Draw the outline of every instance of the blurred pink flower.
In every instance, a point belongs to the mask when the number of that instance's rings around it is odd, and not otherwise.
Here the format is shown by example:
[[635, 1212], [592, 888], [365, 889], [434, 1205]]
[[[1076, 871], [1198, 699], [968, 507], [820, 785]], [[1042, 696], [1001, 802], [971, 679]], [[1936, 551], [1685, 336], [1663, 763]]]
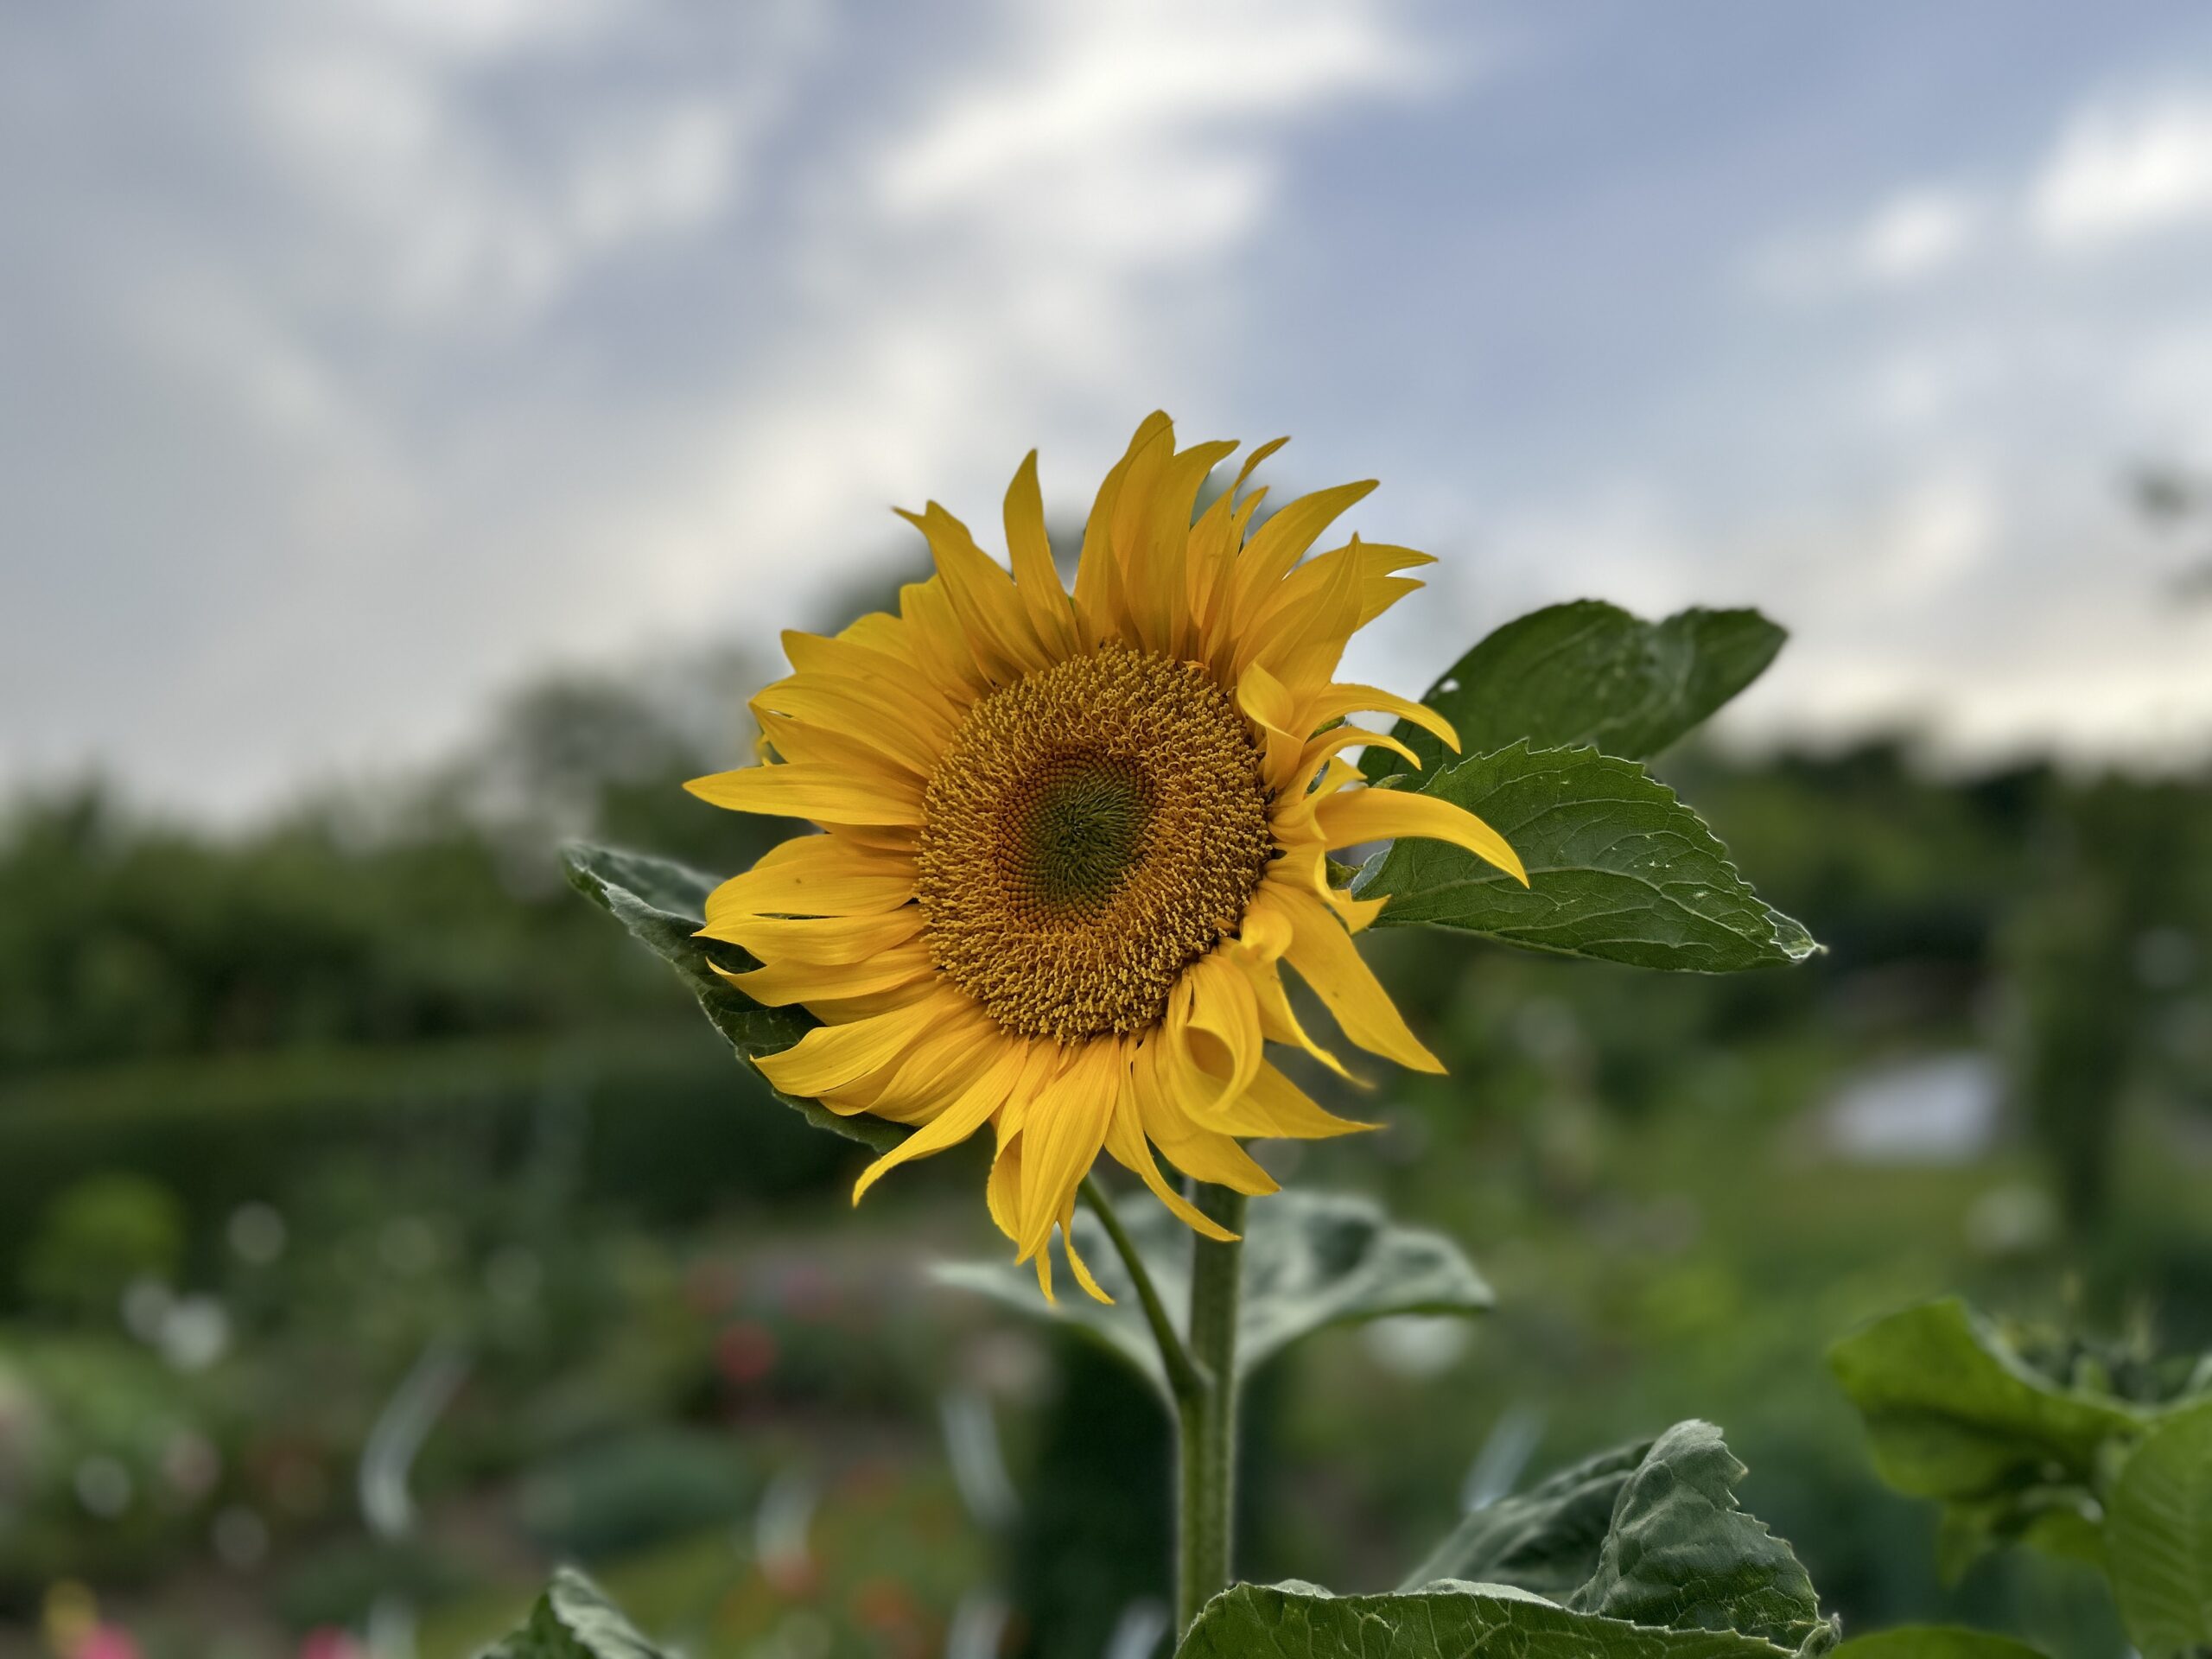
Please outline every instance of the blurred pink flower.
[[92, 1628], [74, 1649], [71, 1659], [142, 1659], [141, 1649], [129, 1634], [118, 1627], [99, 1624]]
[[304, 1638], [297, 1659], [365, 1659], [366, 1650], [347, 1631], [332, 1627], [321, 1627], [309, 1632]]

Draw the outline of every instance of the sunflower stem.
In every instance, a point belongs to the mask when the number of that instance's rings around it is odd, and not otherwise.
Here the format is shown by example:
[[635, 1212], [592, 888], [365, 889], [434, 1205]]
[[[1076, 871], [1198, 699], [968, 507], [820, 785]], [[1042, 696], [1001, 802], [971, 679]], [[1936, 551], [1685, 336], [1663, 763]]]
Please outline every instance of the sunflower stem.
[[[1188, 1344], [1203, 1384], [1192, 1395], [1178, 1397], [1179, 1457], [1178, 1630], [1186, 1632], [1209, 1599], [1232, 1581], [1233, 1560], [1237, 1388], [1236, 1354], [1241, 1282], [1241, 1239], [1223, 1243], [1198, 1237], [1194, 1244]], [[1195, 1198], [1202, 1210], [1231, 1233], [1242, 1234], [1246, 1206], [1245, 1196], [1218, 1186], [1199, 1185]]]
[[1135, 1286], [1136, 1294], [1160, 1353], [1171, 1395], [1177, 1405], [1202, 1393], [1205, 1383], [1160, 1295], [1147, 1265], [1106, 1195], [1092, 1178], [1086, 1175], [1079, 1190], [1082, 1197], [1100, 1222]]

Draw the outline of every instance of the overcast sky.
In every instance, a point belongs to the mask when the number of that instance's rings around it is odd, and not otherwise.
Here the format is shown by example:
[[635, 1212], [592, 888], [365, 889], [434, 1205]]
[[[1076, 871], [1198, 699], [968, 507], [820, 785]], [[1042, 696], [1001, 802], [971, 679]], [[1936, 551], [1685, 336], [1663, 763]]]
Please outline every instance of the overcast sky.
[[552, 662], [607, 662], [808, 617], [905, 533], [887, 510], [937, 496], [995, 542], [998, 495], [1024, 450], [1040, 445], [1048, 499], [1074, 512], [1144, 411], [1166, 406], [1189, 437], [1294, 435], [1277, 487], [1380, 476], [1354, 527], [1444, 556], [1435, 583], [1360, 647], [1366, 675], [1416, 692], [1462, 645], [1529, 605], [1591, 592], [1643, 608], [1756, 601], [1795, 628], [1794, 645], [1734, 716], [1740, 732], [1833, 734], [1910, 719], [1956, 752], [2202, 753], [2212, 731], [2212, 608], [2173, 596], [2191, 544], [2139, 524], [2119, 481], [2141, 459], [2212, 465], [2212, 10], [2199, 3], [1527, 0], [1522, 3], [691, 4], [677, 0], [218, 0], [187, 7], [75, 3], [0, 11], [0, 782], [105, 770], [143, 800], [226, 817], [451, 746], [499, 690]]

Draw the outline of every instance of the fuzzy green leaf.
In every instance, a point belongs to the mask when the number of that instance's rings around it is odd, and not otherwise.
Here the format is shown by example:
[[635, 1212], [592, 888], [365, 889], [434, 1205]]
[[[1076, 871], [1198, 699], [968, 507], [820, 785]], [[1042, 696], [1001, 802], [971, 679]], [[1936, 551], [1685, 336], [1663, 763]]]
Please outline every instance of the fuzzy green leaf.
[[[563, 854], [570, 884], [603, 908], [676, 969], [715, 1028], [747, 1064], [792, 1046], [816, 1023], [799, 1009], [769, 1007], [752, 1000], [713, 970], [716, 963], [736, 971], [758, 965], [734, 947], [697, 938], [706, 898], [717, 884], [715, 879], [663, 858], [583, 844], [571, 844]], [[814, 1103], [769, 1090], [816, 1126], [882, 1151], [899, 1143], [907, 1131], [886, 1121], [863, 1116], [841, 1116]]]
[[1952, 1627], [1917, 1626], [1904, 1627], [1848, 1640], [1834, 1649], [1829, 1659], [2045, 1659], [2040, 1651], [2011, 1637], [1982, 1631]]
[[1457, 763], [1426, 780], [1423, 790], [1473, 811], [1506, 838], [1529, 870], [1529, 888], [1456, 848], [1426, 839], [1402, 838], [1370, 862], [1354, 887], [1361, 898], [1390, 897], [1380, 925], [1425, 924], [1468, 931], [1525, 948], [1665, 969], [1720, 972], [1798, 963], [1817, 948], [1802, 926], [1761, 901], [1701, 820], [1638, 765], [1586, 748], [1535, 750], [1521, 743]]
[[588, 1579], [569, 1568], [558, 1571], [524, 1626], [480, 1653], [480, 1659], [667, 1659], [664, 1650], [647, 1642]]
[[1866, 1423], [1878, 1472], [1890, 1485], [1914, 1497], [1971, 1501], [2061, 1482], [2088, 1484], [2107, 1440], [2140, 1432], [2145, 1414], [2119, 1400], [2062, 1386], [2029, 1366], [1993, 1327], [1955, 1298], [1916, 1306], [1885, 1318], [1837, 1344], [1829, 1354], [1832, 1369]]
[[1445, 1579], [1507, 1585], [1559, 1599], [1571, 1594], [1594, 1575], [1620, 1493], [1655, 1444], [1644, 1440], [1594, 1456], [1546, 1478], [1524, 1493], [1506, 1497], [1468, 1515], [1408, 1578], [1403, 1590]]
[[[1595, 747], [1608, 754], [1637, 760], [1653, 756], [1704, 721], [1764, 672], [1787, 638], [1785, 631], [1755, 611], [1689, 609], [1653, 624], [1604, 601], [1587, 600], [1547, 607], [1506, 624], [1467, 652], [1433, 686], [1423, 701], [1453, 721], [1465, 755], [1489, 753], [1524, 740], [1534, 748]], [[1390, 729], [1432, 771], [1446, 753], [1436, 739], [1402, 720]], [[1373, 747], [1363, 756], [1363, 771], [1373, 781], [1402, 769], [1405, 762], [1389, 750]]]
[[2034, 1368], [1991, 1325], [1955, 1298], [1904, 1309], [1847, 1338], [1830, 1351], [1831, 1367], [1866, 1425], [1878, 1474], [1899, 1491], [1945, 1503], [1940, 1565], [1952, 1580], [1994, 1544], [2014, 1540], [2053, 1555], [2097, 1563], [2102, 1512], [2094, 1493], [2102, 1459], [2142, 1431], [2151, 1411], [2113, 1396], [2065, 1385]]
[[[1344, 1195], [1293, 1191], [1255, 1200], [1245, 1224], [1236, 1360], [1240, 1379], [1292, 1344], [1325, 1327], [1402, 1313], [1473, 1315], [1492, 1306], [1492, 1292], [1456, 1244], [1439, 1233], [1398, 1226], [1367, 1200]], [[1076, 1246], [1114, 1303], [1103, 1306], [1071, 1287], [1046, 1303], [1029, 1268], [998, 1262], [945, 1263], [934, 1270], [939, 1281], [982, 1294], [1029, 1317], [1067, 1321], [1096, 1337], [1167, 1396], [1166, 1376], [1132, 1283], [1103, 1228], [1086, 1209], [1075, 1216]], [[1177, 1328], [1186, 1326], [1193, 1236], [1188, 1228], [1147, 1195], [1117, 1198], [1115, 1206]]]
[[1470, 1659], [1471, 1656], [1513, 1656], [1515, 1659], [1783, 1659], [1788, 1651], [1756, 1637], [1726, 1631], [1649, 1628], [1572, 1610], [1511, 1587], [1446, 1581], [1412, 1593], [1338, 1597], [1309, 1584], [1236, 1585], [1209, 1602], [1178, 1649], [1177, 1659]]
[[1807, 1574], [1788, 1545], [1736, 1505], [1733, 1490], [1746, 1469], [1726, 1448], [1717, 1427], [1695, 1421], [1678, 1425], [1661, 1436], [1623, 1487], [1594, 1573], [1567, 1604], [1574, 1609], [1637, 1624], [1732, 1630], [1760, 1636], [1791, 1649], [1815, 1643], [1827, 1626]]
[[2180, 1409], [2158, 1424], [2129, 1456], [2115, 1484], [2105, 1539], [2108, 1568], [2127, 1631], [2145, 1659], [2158, 1659], [2212, 1647], [2212, 1401]]

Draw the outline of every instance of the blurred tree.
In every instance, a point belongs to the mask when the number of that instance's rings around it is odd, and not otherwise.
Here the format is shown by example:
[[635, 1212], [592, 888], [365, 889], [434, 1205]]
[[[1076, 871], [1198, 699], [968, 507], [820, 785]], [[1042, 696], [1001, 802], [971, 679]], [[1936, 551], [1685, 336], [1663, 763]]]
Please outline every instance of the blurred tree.
[[66, 1189], [49, 1203], [23, 1268], [25, 1291], [35, 1305], [76, 1319], [110, 1325], [117, 1319], [125, 1291], [138, 1280], [172, 1285], [176, 1281], [185, 1252], [185, 1217], [177, 1199], [159, 1184], [141, 1176], [118, 1173], [91, 1177]]
[[2050, 795], [2034, 836], [2034, 880], [2025, 884], [1998, 939], [1996, 957], [2012, 1001], [2008, 1048], [2017, 1089], [2071, 1228], [2080, 1236], [2094, 1234], [2108, 1217], [2121, 1115], [2131, 1096], [2145, 1089], [2186, 1089], [2162, 1045], [2171, 1003], [2190, 991], [2199, 970], [2199, 944], [2212, 929], [2204, 871], [2212, 844], [2202, 791], [2183, 785], [2109, 777]]

